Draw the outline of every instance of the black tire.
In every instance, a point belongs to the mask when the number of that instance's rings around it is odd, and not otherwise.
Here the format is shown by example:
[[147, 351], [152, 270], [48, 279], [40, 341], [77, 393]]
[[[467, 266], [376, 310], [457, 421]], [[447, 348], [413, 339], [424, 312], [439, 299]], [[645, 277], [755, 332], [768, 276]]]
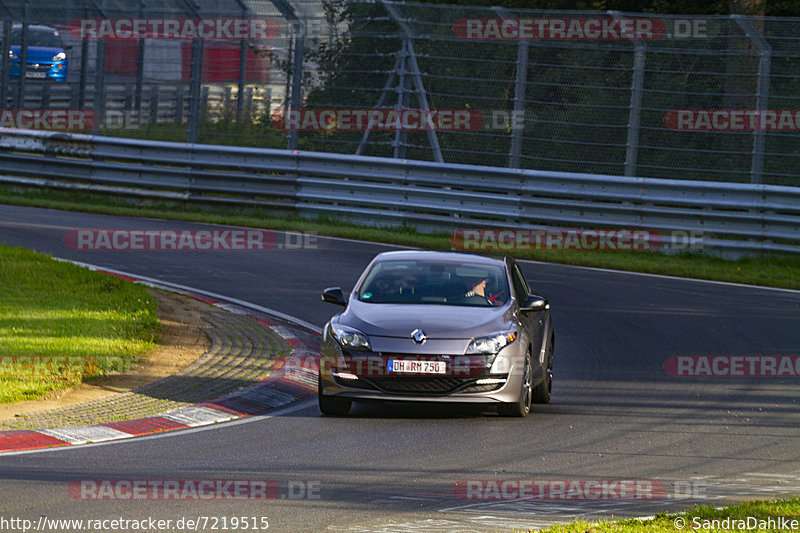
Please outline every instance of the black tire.
[[554, 339], [554, 334], [551, 334], [547, 349], [547, 355], [545, 371], [545, 379], [533, 389], [533, 402], [539, 404], [545, 404], [550, 402], [551, 398], [553, 378]]
[[523, 380], [520, 389], [519, 401], [515, 402], [500, 404], [499, 411], [502, 416], [511, 417], [525, 417], [530, 413], [533, 397], [533, 372], [530, 349], [526, 355], [523, 371]]
[[348, 414], [352, 404], [352, 400], [338, 398], [333, 396], [327, 396], [323, 394], [321, 380], [320, 378], [318, 385], [318, 402], [320, 411], [325, 415], [330, 416], [344, 416]]

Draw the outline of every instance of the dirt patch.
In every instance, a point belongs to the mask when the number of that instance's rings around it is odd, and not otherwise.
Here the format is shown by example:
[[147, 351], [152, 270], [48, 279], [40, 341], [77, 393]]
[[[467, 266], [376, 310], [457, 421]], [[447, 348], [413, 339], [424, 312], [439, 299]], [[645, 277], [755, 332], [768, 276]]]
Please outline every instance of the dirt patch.
[[201, 318], [202, 312], [208, 309], [208, 304], [183, 296], [155, 289], [147, 288], [148, 292], [152, 295], [156, 302], [159, 319], [162, 325], [160, 346], [146, 355], [147, 361], [139, 366], [123, 374], [115, 374], [102, 379], [82, 384], [77, 388], [54, 391], [41, 399], [0, 405], [0, 420], [12, 419], [17, 415], [26, 414], [63, 407], [99, 399], [138, 388], [178, 372], [201, 357], [211, 346], [210, 340], [200, 328], [207, 325]]

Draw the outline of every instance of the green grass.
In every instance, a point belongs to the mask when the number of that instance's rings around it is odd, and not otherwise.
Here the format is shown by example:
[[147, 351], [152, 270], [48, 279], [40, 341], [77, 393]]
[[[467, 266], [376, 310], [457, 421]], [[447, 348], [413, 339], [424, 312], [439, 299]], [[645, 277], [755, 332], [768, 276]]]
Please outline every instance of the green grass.
[[[422, 234], [411, 228], [381, 228], [362, 226], [328, 218], [306, 219], [285, 213], [277, 213], [264, 208], [239, 208], [212, 206], [175, 201], [135, 200], [99, 194], [70, 191], [51, 191], [40, 189], [29, 189], [0, 185], [0, 203], [34, 206], [117, 215], [140, 216], [282, 230], [314, 232], [325, 235], [434, 249], [450, 249], [450, 233]], [[507, 253], [520, 258], [552, 262], [730, 282], [800, 289], [800, 256], [770, 254], [731, 260], [695, 253], [668, 255], [656, 252], [594, 251], [566, 251], [540, 250]]]
[[[775, 527], [750, 529], [737, 527], [737, 523], [729, 523], [732, 527], [726, 529], [714, 526], [726, 524], [722, 522], [716, 523], [706, 521], [717, 519], [721, 521], [726, 518], [733, 520], [746, 520], [751, 517], [757, 520], [777, 519], [784, 517], [789, 520], [796, 520], [800, 525], [800, 499], [794, 498], [789, 500], [756, 501], [743, 503], [719, 509], [709, 506], [699, 506], [682, 514], [660, 514], [650, 520], [629, 520], [609, 521], [597, 523], [581, 522], [547, 528], [541, 533], [636, 533], [645, 532], [649, 533], [706, 531], [751, 532], [793, 531], [789, 529]], [[676, 528], [676, 520], [683, 520], [684, 528]], [[765, 523], [761, 525], [772, 525]]]
[[74, 386], [85, 380], [128, 369], [135, 364], [143, 353], [155, 347], [158, 320], [153, 299], [141, 286], [67, 263], [25, 249], [0, 245], [0, 327], [0, 403], [34, 399], [54, 390]]

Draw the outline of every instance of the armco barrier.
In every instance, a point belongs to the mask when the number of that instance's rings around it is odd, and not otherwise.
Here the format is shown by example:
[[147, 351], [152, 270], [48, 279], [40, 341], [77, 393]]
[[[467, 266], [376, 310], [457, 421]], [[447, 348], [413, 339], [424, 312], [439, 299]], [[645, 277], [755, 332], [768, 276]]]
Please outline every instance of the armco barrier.
[[325, 214], [385, 226], [405, 224], [425, 229], [482, 228], [637, 228], [672, 233], [702, 234], [702, 249], [735, 254], [766, 252], [800, 253], [800, 188], [777, 186], [626, 177], [524, 170], [323, 153], [160, 142], [45, 131], [0, 129], [0, 183], [61, 189], [75, 189], [133, 196], [248, 205], [297, 212], [304, 215]]

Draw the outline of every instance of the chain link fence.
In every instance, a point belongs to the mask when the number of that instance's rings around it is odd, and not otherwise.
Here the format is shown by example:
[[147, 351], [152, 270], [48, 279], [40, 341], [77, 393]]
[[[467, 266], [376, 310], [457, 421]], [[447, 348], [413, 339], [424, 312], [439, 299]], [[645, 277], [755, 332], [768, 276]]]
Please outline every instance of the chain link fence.
[[[94, 132], [135, 137], [308, 150], [504, 167], [613, 175], [800, 186], [800, 19], [659, 15], [586, 11], [538, 11], [378, 1], [240, 0], [195, 4], [190, 0], [56, 2], [52, 0], [1, 0], [3, 72], [0, 85], [3, 126], [20, 125], [21, 110], [71, 109], [92, 111]], [[27, 71], [20, 77], [22, 34], [31, 40], [37, 26], [55, 27], [63, 39], [69, 63], [64, 81], [38, 77], [27, 60]], [[263, 20], [262, 33], [228, 34], [218, 26], [228, 20]], [[220, 20], [211, 36], [192, 34], [186, 20]], [[152, 21], [137, 39], [119, 34], [138, 20]], [[153, 20], [168, 20], [183, 33], [170, 35], [153, 28]], [[86, 20], [109, 30], [111, 34], [86, 35]]]
[[[174, 141], [248, 145], [286, 148], [287, 134], [272, 127], [270, 118], [292, 104], [292, 80], [291, 71], [294, 56], [301, 59], [307, 30], [315, 30], [317, 38], [329, 34], [322, 5], [318, 1], [252, 0], [222, 0], [211, 3], [188, 0], [0, 0], [0, 73], [0, 126], [84, 130], [110, 135]], [[57, 121], [63, 112], [81, 118], [64, 124]], [[299, 86], [295, 96], [297, 107], [301, 102]]]

